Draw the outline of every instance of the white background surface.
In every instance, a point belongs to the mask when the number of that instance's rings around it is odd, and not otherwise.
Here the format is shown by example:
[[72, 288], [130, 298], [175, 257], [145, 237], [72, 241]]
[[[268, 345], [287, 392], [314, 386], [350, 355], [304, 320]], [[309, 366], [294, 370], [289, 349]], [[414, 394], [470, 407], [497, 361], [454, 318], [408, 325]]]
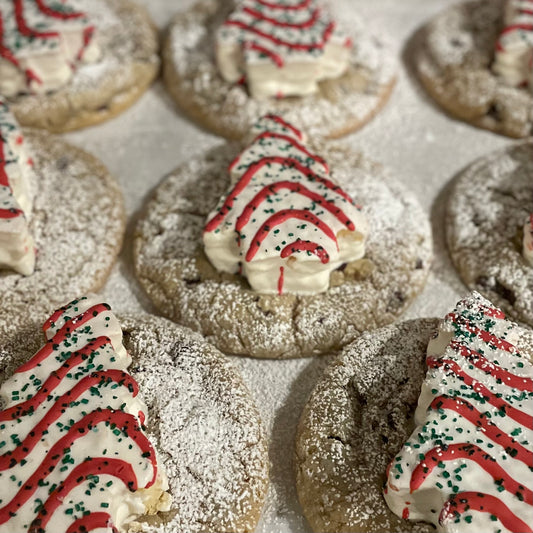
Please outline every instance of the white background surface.
[[[390, 101], [380, 115], [362, 130], [344, 139], [346, 143], [392, 169], [399, 180], [413, 189], [433, 222], [436, 258], [426, 289], [410, 308], [405, 318], [444, 315], [466, 290], [452, 268], [445, 249], [443, 233], [443, 199], [446, 185], [457, 173], [476, 158], [511, 143], [508, 139], [474, 128], [445, 116], [426, 96], [407, 70], [401, 56], [406, 41], [422, 23], [452, 1], [448, 0], [336, 0], [333, 4], [339, 19], [349, 26], [350, 17], [362, 16], [380, 32], [387, 34], [394, 43], [399, 62], [398, 83]], [[67, 135], [67, 139], [93, 153], [105, 163], [121, 184], [129, 217], [128, 232], [120, 260], [104, 290], [105, 296], [116, 312], [152, 310], [133, 276], [131, 261], [131, 236], [138, 213], [148, 195], [164, 176], [193, 154], [200, 153], [223, 141], [199, 129], [179, 114], [159, 80], [135, 106], [116, 119], [102, 125]], [[255, 397], [271, 440], [271, 488], [258, 529], [260, 533], [302, 533], [311, 531], [298, 506], [294, 484], [293, 443], [296, 426], [303, 404], [328, 358], [287, 361], [264, 361], [236, 358], [235, 362], [243, 372], [245, 380]], [[162, 31], [175, 13], [191, 4], [190, 0], [152, 0], [144, 2]]]

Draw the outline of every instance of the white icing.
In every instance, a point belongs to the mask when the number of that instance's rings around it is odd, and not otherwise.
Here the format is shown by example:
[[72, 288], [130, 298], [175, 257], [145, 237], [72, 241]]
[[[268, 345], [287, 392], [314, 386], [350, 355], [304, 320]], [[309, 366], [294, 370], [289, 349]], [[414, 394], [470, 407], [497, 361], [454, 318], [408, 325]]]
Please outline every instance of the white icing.
[[[101, 55], [97, 37], [97, 29], [91, 17], [81, 10], [80, 1], [64, 0], [60, 3], [43, 0], [43, 6], [64, 12], [80, 14], [74, 18], [58, 18], [43, 11], [37, 0], [19, 0], [26, 29], [20, 26], [17, 20], [15, 9], [17, 3], [12, 0], [0, 0], [0, 13], [3, 23], [3, 31], [0, 35], [0, 44], [4, 52], [0, 57], [0, 93], [11, 97], [23, 92], [44, 93], [58, 89], [68, 83], [78, 65], [98, 61]], [[39, 36], [32, 36], [28, 32], [39, 31]]]
[[497, 42], [493, 70], [508, 84], [512, 86], [529, 85], [533, 88], [533, 0], [507, 0], [504, 18], [504, 28]]
[[526, 220], [523, 229], [523, 256], [526, 261], [533, 267], [533, 212]]
[[[339, 30], [316, 0], [274, 0], [267, 2], [260, 0], [240, 0], [228, 19], [219, 29], [216, 36], [216, 57], [220, 74], [228, 83], [236, 83], [244, 76], [251, 95], [257, 99], [286, 96], [302, 96], [317, 92], [319, 81], [329, 78], [337, 78], [345, 72], [348, 66], [352, 44], [345, 34]], [[309, 48], [313, 43], [320, 43], [319, 47]], [[305, 6], [300, 9], [293, 9], [300, 4]], [[299, 25], [304, 27], [285, 26], [286, 24]]]
[[12, 269], [24, 275], [33, 274], [35, 262], [35, 255], [34, 242], [28, 227], [28, 218], [31, 213], [33, 198], [30, 182], [35, 181], [33, 173], [33, 162], [27, 150], [25, 141], [17, 122], [5, 103], [0, 98], [0, 268], [4, 267]]
[[[130, 464], [139, 490], [133, 491], [113, 473], [90, 470], [91, 476], [62, 494], [60, 505], [52, 514], [44, 532], [54, 533], [67, 530], [73, 522], [83, 517], [86, 512], [108, 514], [110, 523], [119, 529], [138, 516], [142, 515], [159, 500], [159, 509], [168, 510], [168, 499], [161, 493], [169, 488], [165, 476], [159, 469], [154, 486], [147, 488], [154, 477], [153, 465], [150, 458], [144, 455], [144, 450], [133, 437], [143, 434], [140, 428], [141, 416], [146, 418], [146, 407], [135, 392], [133, 379], [125, 372], [131, 361], [123, 346], [120, 325], [109, 309], [93, 294], [70, 303], [53, 315], [43, 328], [53, 348], [50, 354], [35, 366], [16, 373], [2, 384], [0, 391], [6, 409], [30, 400], [46, 386], [47, 394], [39, 405], [0, 422], [2, 439], [1, 454], [15, 450], [37, 424], [49, 421], [47, 432], [37, 433], [41, 438], [24, 458], [0, 473], [0, 510], [11, 502], [20, 489], [43, 462], [54, 456], [53, 448], [61, 439], [66, 437], [71, 426], [104, 410], [111, 409], [113, 418], [123, 413], [130, 415], [130, 431], [120, 421], [115, 428], [104, 421], [95, 424], [64, 450], [60, 451], [62, 459], [48, 475], [44, 475], [29, 499], [19, 507], [9, 520], [0, 523], [0, 533], [26, 532], [36, 516], [39, 502], [43, 504], [50, 498], [54, 486], [60, 487], [76, 468], [83, 467], [88, 459], [118, 459]], [[101, 336], [109, 337], [113, 343], [92, 347], [88, 352], [89, 357], [75, 362], [76, 351], [87, 347], [90, 342]], [[55, 404], [65, 407], [50, 420]], [[92, 380], [77, 392], [83, 379]], [[63, 376], [59, 382], [54, 381], [55, 376]], [[64, 336], [67, 327], [70, 333]]]
[[[504, 319], [502, 314], [476, 292], [458, 304], [454, 312], [447, 316], [440, 327], [438, 336], [430, 341], [428, 347], [428, 369], [415, 415], [417, 427], [391, 464], [384, 496], [388, 504], [395, 514], [417, 521], [426, 521], [435, 525], [438, 532], [484, 532], [491, 533], [516, 531], [505, 518], [504, 507], [523, 523], [531, 524], [531, 504], [529, 491], [532, 465], [527, 462], [533, 451], [533, 426], [516, 417], [533, 417], [533, 367], [527, 357], [521, 355], [513, 344], [517, 338], [516, 325]], [[508, 479], [502, 484], [500, 474], [494, 476], [486, 469], [498, 464], [504, 473], [522, 486], [521, 498], [515, 495], [516, 489]], [[485, 509], [462, 509], [454, 505], [464, 498], [474, 507], [474, 500], [467, 493], [482, 493], [481, 502]], [[474, 408], [465, 410], [474, 420], [470, 420], [450, 406], [461, 406], [466, 401]], [[493, 401], [506, 403], [505, 411], [493, 404], [486, 389], [495, 396]], [[425, 473], [421, 483], [410, 486], [417, 478], [414, 472]], [[467, 446], [468, 457], [460, 457], [461, 446]], [[453, 370], [454, 365], [468, 377], [463, 379]], [[474, 357], [466, 357], [463, 351], [478, 352]], [[490, 456], [495, 460], [480, 459], [483, 454]], [[476, 446], [480, 454], [472, 452]], [[491, 438], [498, 433], [502, 438]], [[436, 451], [434, 460], [430, 451]], [[481, 416], [474, 415], [477, 409]]]
[[[252, 130], [264, 132], [231, 164], [230, 171], [232, 178], [231, 189], [220, 201], [215, 211], [210, 214], [203, 238], [206, 255], [218, 271], [237, 273], [240, 269], [254, 290], [263, 293], [285, 293], [312, 294], [326, 291], [329, 286], [330, 273], [345, 263], [360, 259], [364, 254], [365, 241], [368, 231], [366, 219], [358, 207], [331, 179], [326, 162], [311, 152], [301, 139], [301, 133], [273, 119], [263, 118]], [[239, 217], [256, 195], [262, 191], [269, 193], [254, 209], [245, 225], [238, 230]], [[235, 188], [243, 188], [235, 198], [232, 208], [212, 226], [228, 197]], [[319, 247], [318, 252], [290, 250], [290, 244], [300, 240]], [[270, 218], [285, 210], [291, 211], [286, 219], [275, 222]], [[256, 165], [253, 175], [245, 187], [246, 171]], [[299, 213], [306, 217], [316, 217], [319, 223], [291, 216]], [[288, 185], [280, 186], [280, 182], [289, 182], [291, 187], [298, 187], [299, 191], [291, 190]], [[270, 231], [260, 232], [266, 223], [272, 225]], [[258, 247], [257, 237], [266, 235]], [[318, 199], [308, 195], [319, 195]]]

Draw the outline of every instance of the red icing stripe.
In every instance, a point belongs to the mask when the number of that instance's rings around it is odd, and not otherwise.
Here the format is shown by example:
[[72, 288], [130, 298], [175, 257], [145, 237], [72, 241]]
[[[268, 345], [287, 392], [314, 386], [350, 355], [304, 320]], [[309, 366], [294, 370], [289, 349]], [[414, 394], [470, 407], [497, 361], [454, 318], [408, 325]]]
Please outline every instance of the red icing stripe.
[[280, 257], [285, 258], [297, 252], [304, 251], [308, 251], [316, 255], [320, 259], [323, 264], [327, 264], [330, 258], [326, 250], [321, 246], [315, 243], [308, 241], [304, 241], [299, 239], [289, 244], [281, 251]]
[[461, 444], [452, 444], [445, 447], [436, 447], [427, 452], [424, 457], [414, 470], [411, 478], [410, 487], [411, 493], [420, 488], [426, 479], [430, 476], [434, 469], [444, 462], [451, 461], [456, 461], [460, 459], [474, 462], [489, 474], [503, 488], [528, 504], [533, 506], [533, 491], [525, 487], [509, 475], [498, 463], [495, 458], [476, 445], [463, 443]]
[[297, 4], [291, 5], [283, 4], [278, 2], [276, 3], [270, 2], [266, 0], [255, 0], [257, 3], [262, 5], [271, 9], [290, 10], [299, 10], [304, 9], [310, 6], [312, 0], [303, 0]]
[[452, 341], [449, 346], [464, 357], [477, 368], [490, 375], [495, 378], [497, 382], [522, 391], [533, 392], [533, 379], [526, 377], [518, 376], [496, 365], [487, 359], [480, 353], [469, 348], [457, 341]]
[[247, 42], [244, 44], [244, 48], [249, 50], [253, 50], [266, 55], [281, 69], [284, 65], [284, 60], [280, 55], [275, 53], [267, 48], [253, 42]]
[[69, 357], [57, 371], [52, 372], [34, 396], [28, 400], [15, 405], [0, 412], [0, 422], [21, 417], [28, 411], [33, 411], [44, 401], [50, 393], [56, 389], [67, 374], [73, 369], [88, 359], [97, 350], [110, 343], [110, 340], [106, 337], [99, 337], [78, 351], [71, 353]]
[[331, 181], [318, 175], [295, 159], [279, 157], [265, 157], [259, 161], [251, 164], [247, 170], [239, 180], [226, 198], [224, 204], [219, 211], [206, 225], [204, 231], [208, 232], [213, 231], [221, 224], [225, 217], [231, 210], [235, 201], [239, 195], [247, 186], [258, 171], [265, 166], [275, 163], [298, 171], [306, 177], [313, 181], [317, 181], [324, 185], [329, 189], [335, 192], [351, 203], [354, 204], [350, 197], [338, 186]]
[[298, 43], [293, 43], [280, 39], [246, 23], [236, 20], [228, 20], [223, 24], [231, 26], [236, 26], [251, 33], [253, 33], [280, 46], [285, 46], [293, 50], [306, 51], [318, 50], [322, 49], [331, 35], [335, 27], [333, 22], [328, 25], [325, 29], [322, 36], [322, 40], [318, 42], [314, 42], [310, 44]]
[[101, 529], [111, 530], [111, 533], [120, 533], [111, 522], [111, 518], [108, 513], [94, 512], [77, 520], [71, 524], [65, 533], [87, 533], [96, 529], [103, 528]]
[[462, 515], [468, 511], [476, 511], [485, 513], [489, 513], [497, 518], [507, 530], [513, 533], [533, 533], [533, 529], [519, 518], [498, 498], [487, 494], [476, 492], [464, 492], [452, 496], [445, 504], [439, 516], [439, 522], [441, 525], [446, 521]]
[[[10, 187], [9, 179], [7, 175], [6, 168], [5, 154], [4, 147], [4, 140], [2, 137], [0, 131], [0, 186]], [[0, 16], [0, 34], [1, 32], [1, 14]], [[1, 47], [0, 50], [1, 52]]]
[[54, 352], [54, 347], [64, 341], [70, 333], [101, 313], [111, 310], [109, 304], [97, 304], [81, 314], [67, 321], [61, 329], [27, 362], [19, 367], [16, 371], [16, 373], [20, 373], [25, 372], [34, 368]]
[[95, 30], [95, 26], [90, 26], [92, 27], [87, 27], [83, 32], [83, 44], [77, 56], [77, 60], [80, 61], [82, 60], [85, 54], [85, 52], [92, 40], [94, 36]]
[[312, 27], [316, 23], [318, 19], [320, 14], [320, 10], [316, 9], [311, 13], [311, 17], [307, 20], [299, 23], [291, 23], [283, 21], [280, 21], [274, 18], [266, 16], [265, 14], [252, 8], [248, 7], [244, 7], [243, 11], [255, 18], [259, 20], [271, 23], [273, 25], [288, 28], [300, 29], [304, 29]]
[[306, 197], [327, 210], [351, 231], [355, 231], [355, 226], [352, 221], [348, 218], [342, 210], [327, 200], [321, 195], [310, 190], [304, 186], [296, 182], [284, 181], [280, 181], [264, 187], [246, 206], [236, 222], [236, 231], [241, 232], [249, 221], [252, 215], [269, 196], [275, 194], [282, 189], [286, 189]]
[[304, 210], [285, 209], [278, 212], [268, 218], [258, 230], [253, 238], [245, 258], [247, 262], [251, 261], [260, 248], [261, 244], [273, 228], [281, 224], [290, 219], [296, 219], [311, 223], [318, 228], [338, 246], [336, 237], [331, 228], [312, 213], [308, 211]]
[[484, 436], [496, 443], [506, 450], [507, 453], [515, 459], [524, 463], [529, 466], [533, 464], [533, 452], [524, 447], [514, 439], [501, 430], [497, 425], [490, 421], [486, 414], [483, 414], [475, 408], [472, 404], [465, 400], [460, 398], [453, 398], [446, 396], [439, 396], [431, 403], [430, 408], [434, 410], [447, 410], [456, 412], [462, 417], [481, 430]]
[[43, 39], [59, 37], [59, 33], [54, 31], [46, 32], [42, 32], [38, 30], [28, 27], [26, 23], [24, 15], [24, 6], [23, 4], [24, 0], [14, 0], [14, 8], [17, 25], [19, 31], [23, 36], [33, 38], [43, 38]]
[[44, 14], [49, 17], [66, 20], [80, 18], [85, 16], [85, 13], [81, 12], [72, 12], [68, 13], [54, 10], [54, 9], [46, 5], [43, 0], [34, 0], [40, 11]]
[[438, 359], [428, 356], [427, 361], [428, 367], [433, 368], [443, 368], [445, 372], [451, 372], [455, 374], [467, 385], [471, 387], [476, 392], [483, 396], [487, 402], [520, 424], [529, 428], [533, 426], [533, 416], [526, 413], [505, 402], [502, 398], [497, 396], [486, 387], [463, 371], [457, 363], [449, 359], [444, 358]]
[[19, 209], [15, 208], [10, 208], [12, 209], [0, 209], [0, 219], [11, 219], [19, 217], [24, 215], [23, 211]]
[[495, 347], [497, 349], [503, 350], [512, 353], [516, 353], [517, 351], [516, 347], [510, 342], [495, 335], [489, 331], [483, 330], [475, 326], [467, 319], [462, 316], [455, 313], [451, 313], [446, 317], [452, 319], [454, 323], [463, 327], [470, 333], [474, 334], [484, 342]]
[[[96, 475], [109, 475], [121, 480], [132, 492], [137, 490], [137, 480], [132, 467], [129, 463], [119, 459], [105, 458], [100, 458], [96, 459], [90, 459], [75, 467], [69, 475], [50, 495], [29, 527], [28, 533], [42, 533], [51, 519], [54, 513], [64, 502], [64, 500], [72, 490], [87, 480]], [[90, 527], [95, 530], [97, 528], [93, 523]], [[87, 516], [88, 521], [91, 515]]]
[[271, 120], [277, 123], [293, 132], [300, 140], [303, 140], [303, 136], [302, 132], [291, 124], [284, 120], [284, 119], [277, 115], [271, 114], [263, 116], [266, 119]]
[[261, 134], [254, 139], [254, 143], [264, 138], [273, 138], [287, 141], [289, 143], [303, 153], [309, 158], [322, 165], [323, 168], [326, 173], [329, 173], [329, 167], [327, 163], [323, 158], [312, 153], [303, 145], [298, 142], [294, 138], [287, 135], [267, 131]]
[[[0, 457], [0, 471], [8, 470], [27, 457], [53, 423], [59, 419], [69, 407], [71, 402], [75, 402], [78, 398], [92, 387], [98, 386], [101, 382], [109, 383], [114, 382], [129, 389], [134, 397], [138, 395], [138, 386], [134, 379], [126, 373], [118, 370], [108, 370], [104, 372], [96, 372], [81, 380], [69, 391], [58, 398], [51, 408], [35, 427], [32, 428], [24, 440], [19, 444], [15, 450], [6, 453]], [[46, 392], [43, 387], [44, 394], [44, 398], [40, 395], [36, 408], [46, 399]], [[24, 416], [30, 416], [31, 411], [25, 410], [17, 418]]]
[[[157, 476], [157, 464], [154, 450], [151, 443], [143, 433], [135, 417], [129, 414], [108, 409], [93, 411], [79, 421], [72, 425], [67, 434], [52, 446], [45, 458], [26, 482], [22, 485], [13, 499], [0, 509], [0, 524], [4, 524], [11, 518], [13, 513], [25, 504], [32, 496], [39, 486], [39, 482], [45, 479], [56, 467], [64, 456], [65, 450], [71, 447], [75, 441], [92, 431], [98, 424], [107, 422], [112, 428], [118, 428], [126, 433], [138, 446], [142, 451], [144, 456], [149, 457], [153, 467], [153, 478], [146, 486], [146, 489], [154, 484]], [[94, 459], [89, 459], [82, 465], [87, 465], [91, 473], [95, 474]]]
[[278, 281], [278, 293], [280, 296], [283, 292], [284, 280], [284, 267], [282, 266], [280, 266], [280, 271]]

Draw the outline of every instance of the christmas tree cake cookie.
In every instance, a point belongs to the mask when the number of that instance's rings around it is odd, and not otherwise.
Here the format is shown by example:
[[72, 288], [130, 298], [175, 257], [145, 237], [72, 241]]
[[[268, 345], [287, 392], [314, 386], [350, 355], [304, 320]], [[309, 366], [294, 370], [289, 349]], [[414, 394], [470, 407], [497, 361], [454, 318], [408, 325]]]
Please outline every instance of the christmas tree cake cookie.
[[341, 147], [317, 150], [294, 125], [275, 115], [267, 115], [254, 124], [246, 147], [228, 144], [175, 170], [156, 191], [138, 225], [134, 245], [137, 276], [154, 303], [165, 315], [202, 333], [225, 352], [262, 357], [284, 358], [326, 353], [338, 349], [364, 331], [395, 320], [424, 285], [431, 262], [431, 238], [426, 217], [413, 197], [392, 180], [381, 166]]
[[530, 483], [533, 453], [531, 424], [533, 392], [533, 332], [506, 320], [504, 314], [476, 292], [458, 303], [455, 310], [442, 321], [418, 319], [367, 333], [347, 348], [327, 370], [312, 394], [302, 416], [297, 437], [297, 487], [304, 512], [314, 531], [327, 532], [468, 532], [504, 533], [533, 530]]
[[227, 138], [240, 139], [248, 134], [249, 129], [258, 118], [269, 113], [278, 114], [299, 125], [306, 132], [325, 137], [338, 137], [360, 128], [378, 112], [388, 99], [395, 81], [396, 64], [393, 52], [382, 36], [372, 34], [364, 20], [353, 21], [348, 32], [333, 17], [322, 0], [234, 0], [227, 2], [216, 0], [202, 0], [176, 16], [171, 25], [164, 49], [164, 75], [167, 88], [181, 109], [205, 127]]
[[533, 133], [533, 0], [474, 0], [451, 6], [428, 23], [416, 37], [413, 43], [413, 60], [420, 79], [431, 96], [450, 114], [476, 126], [517, 138], [527, 137]]
[[[54, 313], [43, 326], [47, 341], [43, 348], [33, 321], [4, 336], [0, 347], [0, 369], [3, 377], [2, 394], [7, 401], [2, 432], [7, 469], [1, 470], [4, 513], [0, 531], [38, 531], [58, 533], [77, 533], [94, 530], [154, 533], [252, 532], [257, 525], [268, 483], [268, 459], [265, 435], [253, 400], [233, 366], [196, 334], [166, 320], [150, 316], [126, 317], [118, 322], [107, 304], [94, 295], [74, 300]], [[17, 486], [20, 474], [39, 466], [43, 476], [27, 492]], [[16, 507], [17, 492], [23, 494], [27, 502]], [[38, 349], [36, 355], [28, 361], [28, 349]], [[24, 460], [15, 454], [26, 445]], [[16, 440], [9, 439], [10, 426], [16, 434]], [[25, 419], [32, 423], [29, 429], [24, 428]]]
[[32, 130], [21, 130], [5, 102], [0, 99], [0, 290], [3, 299], [0, 309], [0, 332], [12, 327], [19, 321], [26, 319], [28, 306], [32, 306], [33, 317], [45, 318], [47, 311], [63, 302], [68, 292], [95, 290], [101, 287], [107, 278], [120, 249], [124, 228], [124, 212], [121, 194], [114, 180], [100, 162], [85, 152], [47, 134]]
[[124, 531], [127, 524], [140, 515], [169, 510], [168, 483], [152, 443], [145, 433], [144, 424], [148, 415], [146, 407], [140, 398], [138, 384], [127, 371], [131, 358], [122, 343], [122, 333], [120, 325], [107, 304], [85, 298], [71, 303], [52, 315], [43, 327], [47, 342], [33, 357], [16, 369], [13, 376], [4, 380], [0, 389], [4, 407], [0, 414], [0, 433], [2, 440], [0, 475], [0, 531], [69, 533], [99, 529], [110, 531]]
[[512, 146], [476, 161], [460, 174], [453, 184], [447, 206], [446, 221], [448, 247], [454, 264], [465, 283], [472, 289], [477, 290], [499, 306], [510, 316], [517, 320], [533, 326], [533, 267], [531, 259], [531, 213], [533, 209], [533, 142], [529, 141]]
[[129, 0], [110, 1], [106, 0], [0, 0], [0, 94], [9, 100], [15, 115], [22, 125], [48, 129], [56, 133], [79, 128], [106, 120], [118, 114], [135, 102], [150, 84], [158, 71], [157, 40], [154, 29], [144, 9]]

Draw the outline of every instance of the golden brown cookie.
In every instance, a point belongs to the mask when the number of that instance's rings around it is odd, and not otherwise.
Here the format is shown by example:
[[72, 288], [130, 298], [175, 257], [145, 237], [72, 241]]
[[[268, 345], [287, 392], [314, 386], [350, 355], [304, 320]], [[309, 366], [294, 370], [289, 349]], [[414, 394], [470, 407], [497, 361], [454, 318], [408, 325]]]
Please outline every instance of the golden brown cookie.
[[122, 195], [117, 184], [103, 164], [91, 155], [49, 134], [35, 130], [24, 130], [24, 136], [31, 148], [37, 180], [33, 185], [35, 197], [30, 226], [36, 245], [37, 255], [34, 274], [26, 276], [7, 270], [0, 270], [0, 331], [7, 330], [30, 317], [43, 320], [51, 310], [63, 303], [70, 295], [99, 290], [103, 286], [119, 253], [125, 226], [125, 217]]
[[423, 288], [432, 260], [432, 240], [427, 217], [413, 196], [397, 183], [382, 166], [346, 149], [330, 147], [319, 151], [328, 161], [332, 170], [331, 177], [353, 198], [362, 204], [371, 227], [364, 258], [343, 266], [331, 274], [328, 292], [309, 296], [260, 294], [251, 290], [245, 279], [237, 275], [218, 273], [211, 265], [203, 252], [202, 233], [206, 218], [228, 186], [230, 176], [225, 170], [239, 150], [238, 145], [225, 145], [214, 149], [202, 157], [193, 158], [166, 178], [149, 201], [136, 229], [134, 247], [136, 273], [141, 284], [159, 310], [168, 317], [201, 333], [224, 352], [268, 358], [291, 358], [332, 352], [350, 342], [362, 332], [394, 321]]
[[[97, 63], [84, 65], [77, 70], [69, 84], [56, 91], [42, 95], [20, 95], [8, 101], [13, 112], [21, 125], [46, 129], [53, 132], [63, 132], [78, 129], [102, 122], [114, 117], [129, 107], [144, 93], [158, 73], [159, 67], [157, 32], [145, 9], [131, 0], [104, 0], [116, 21], [99, 32], [103, 56]], [[91, 11], [91, 4], [86, 10]]]
[[232, 2], [224, 2], [217, 0], [201, 0], [185, 11], [177, 15], [171, 24], [163, 50], [164, 68], [164, 77], [167, 88], [182, 111], [206, 128], [226, 138], [239, 139], [248, 133], [250, 127], [259, 117], [271, 113], [282, 115], [290, 122], [297, 124], [302, 130], [315, 136], [336, 138], [361, 128], [381, 109], [388, 99], [394, 85], [396, 76], [396, 59], [390, 46], [381, 38], [371, 33], [365, 22], [361, 21], [349, 30], [355, 44], [351, 59], [351, 65], [346, 74], [337, 79], [327, 80], [321, 83], [319, 93], [311, 96], [260, 101], [251, 99], [244, 85], [226, 83], [218, 72], [213, 53], [215, 30], [232, 10]]
[[447, 205], [446, 224], [448, 246], [452, 260], [466, 285], [473, 290], [479, 291], [512, 318], [533, 326], [533, 268], [524, 258], [522, 248], [524, 221], [533, 210], [533, 142], [527, 141], [504, 149], [474, 162], [458, 176], [453, 185]]
[[491, 67], [498, 35], [503, 26], [504, 0], [474, 0], [453, 5], [438, 15], [419, 31], [412, 43], [412, 58], [417, 73], [425, 88], [441, 107], [453, 116], [479, 127], [512, 137], [527, 137], [533, 132], [533, 96], [531, 89], [508, 86], [492, 72]]

